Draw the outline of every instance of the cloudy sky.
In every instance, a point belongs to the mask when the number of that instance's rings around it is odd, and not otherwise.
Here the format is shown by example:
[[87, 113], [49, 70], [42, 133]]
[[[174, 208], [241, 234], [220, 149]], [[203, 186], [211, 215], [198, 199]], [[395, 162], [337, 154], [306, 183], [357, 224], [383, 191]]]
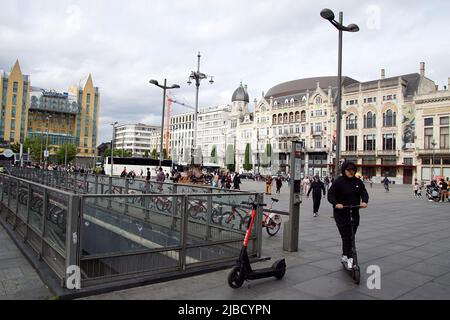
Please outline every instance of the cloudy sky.
[[[426, 75], [442, 87], [450, 75], [450, 43], [447, 39], [450, 1], [382, 1], [343, 0], [339, 1], [299, 0], [108, 0], [71, 1], [63, 0], [2, 0], [0, 4], [0, 69], [9, 71], [16, 59], [20, 60], [22, 72], [31, 75], [32, 85], [61, 91], [92, 74], [95, 86], [100, 87], [102, 99], [100, 118], [99, 142], [108, 141], [111, 135], [110, 123], [114, 120], [124, 123], [141, 122], [158, 125], [161, 121], [162, 90], [147, 83], [151, 78], [162, 82], [166, 76], [169, 84], [178, 83], [182, 88], [172, 91], [177, 99], [191, 105], [195, 105], [195, 87], [186, 84], [190, 71], [196, 69], [198, 50], [202, 55], [200, 71], [214, 76], [215, 83], [211, 86], [206, 80], [201, 83], [199, 103], [200, 107], [229, 103], [233, 92], [241, 81], [248, 86], [251, 101], [278, 83], [306, 77], [337, 75], [337, 30], [319, 16], [319, 12], [327, 6], [337, 14], [344, 11], [344, 24], [355, 23], [359, 25], [360, 33], [344, 33], [343, 73], [361, 81], [373, 80], [379, 77], [381, 67], [386, 69], [386, 77], [418, 72], [420, 61], [426, 62]], [[190, 110], [176, 105], [173, 112], [178, 113]]]

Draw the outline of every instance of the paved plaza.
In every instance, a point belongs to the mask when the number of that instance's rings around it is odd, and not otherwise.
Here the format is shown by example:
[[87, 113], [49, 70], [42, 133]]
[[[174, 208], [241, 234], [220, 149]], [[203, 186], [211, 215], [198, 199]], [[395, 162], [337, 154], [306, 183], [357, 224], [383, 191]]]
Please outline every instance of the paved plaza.
[[[275, 237], [271, 237], [263, 230], [263, 256], [270, 256], [273, 260], [284, 257], [287, 262], [287, 271], [283, 280], [265, 279], [244, 283], [242, 288], [234, 290], [229, 287], [226, 280], [229, 269], [187, 278], [89, 297], [83, 299], [221, 299], [225, 300], [260, 299], [444, 299], [450, 299], [450, 204], [429, 202], [424, 199], [414, 199], [411, 186], [393, 185], [389, 193], [385, 193], [381, 185], [376, 185], [368, 189], [370, 195], [369, 208], [361, 211], [361, 224], [357, 234], [358, 255], [362, 272], [360, 285], [355, 285], [339, 263], [341, 240], [333, 219], [331, 207], [324, 198], [317, 218], [312, 218], [312, 199], [304, 197], [301, 207], [299, 251], [290, 253], [282, 251], [283, 227]], [[9, 237], [4, 228], [0, 226], [0, 299], [50, 299], [52, 294]], [[365, 272], [370, 264], [381, 268], [381, 289], [368, 290], [366, 284], [369, 275]], [[280, 199], [274, 209], [288, 211], [288, 189], [285, 184], [280, 195], [271, 195]], [[242, 189], [253, 191], [264, 191], [264, 182], [243, 181]], [[255, 268], [271, 265], [271, 260], [254, 264]], [[283, 221], [287, 221], [287, 217], [283, 215]]]
[[49, 299], [52, 295], [51, 293], [39, 277], [37, 273], [25, 258], [11, 239], [1, 224], [0, 225], [0, 300], [33, 299]]
[[[361, 211], [361, 224], [357, 234], [357, 247], [361, 270], [361, 285], [355, 285], [350, 277], [342, 268], [339, 262], [341, 247], [341, 240], [332, 216], [332, 208], [326, 200], [322, 201], [319, 218], [312, 218], [312, 199], [303, 197], [301, 209], [299, 251], [290, 253], [282, 251], [283, 229], [274, 237], [270, 237], [263, 231], [263, 256], [270, 256], [273, 260], [284, 257], [288, 263], [285, 277], [281, 280], [265, 279], [248, 282], [239, 289], [231, 289], [226, 282], [229, 269], [182, 279], [89, 297], [84, 299], [192, 299], [196, 300], [209, 299], [237, 300], [250, 299], [351, 299], [450, 299], [450, 204], [429, 202], [424, 199], [414, 199], [411, 186], [392, 185], [390, 193], [386, 193], [380, 184], [368, 189], [370, 196], [369, 207]], [[381, 289], [368, 289], [366, 283], [369, 276], [366, 272], [369, 265], [379, 266], [381, 270]], [[283, 186], [282, 193], [275, 196], [281, 200], [275, 209], [288, 210], [288, 186]], [[253, 191], [264, 191], [264, 182], [243, 181], [242, 189]], [[271, 265], [271, 260], [254, 264], [255, 268]]]

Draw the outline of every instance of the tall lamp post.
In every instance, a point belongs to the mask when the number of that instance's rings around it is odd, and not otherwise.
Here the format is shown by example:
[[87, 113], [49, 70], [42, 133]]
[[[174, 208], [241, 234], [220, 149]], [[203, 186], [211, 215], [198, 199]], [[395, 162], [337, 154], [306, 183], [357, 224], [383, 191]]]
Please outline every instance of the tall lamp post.
[[431, 143], [432, 147], [433, 146], [432, 154], [431, 167], [430, 165], [431, 169], [431, 178], [430, 180], [432, 181], [434, 177], [434, 161], [435, 151], [435, 147], [437, 144], [437, 142], [433, 139]]
[[339, 175], [339, 168], [341, 136], [341, 106], [342, 84], [342, 35], [343, 31], [352, 32], [359, 32], [359, 27], [355, 24], [350, 24], [347, 26], [343, 26], [343, 12], [339, 12], [339, 22], [334, 20], [335, 16], [333, 12], [329, 9], [325, 8], [320, 13], [321, 17], [329, 21], [334, 27], [338, 29], [339, 38], [338, 47], [338, 77], [337, 116], [336, 123], [337, 121], [336, 132], [336, 155], [334, 172], [336, 179]]
[[52, 116], [50, 115], [49, 114], [46, 118], [47, 129], [46, 142], [46, 146], [45, 153], [44, 158], [45, 156], [45, 163], [44, 168], [47, 168], [47, 165], [49, 153], [48, 149], [49, 131], [49, 121]]
[[[200, 60], [201, 56], [199, 51], [197, 57], [198, 58], [197, 71], [191, 71], [191, 73], [188, 79], [188, 84], [191, 85], [192, 81], [190, 80], [195, 80], [196, 90], [195, 110], [194, 119], [194, 134], [192, 147], [191, 158], [191, 165], [195, 164], [194, 163], [194, 153], [196, 149], [197, 137], [197, 126], [198, 120], [197, 122], [198, 114], [198, 102], [199, 88], [201, 80], [205, 79], [209, 76], [205, 74], [200, 72]], [[213, 77], [213, 76], [210, 76], [210, 84], [214, 84]]]
[[167, 79], [164, 79], [164, 85], [160, 85], [157, 80], [151, 80], [148, 82], [163, 89], [163, 103], [162, 112], [161, 133], [160, 152], [159, 163], [159, 167], [161, 167], [162, 166], [163, 148], [164, 126], [165, 104], [166, 98], [166, 90], [169, 89], [175, 89], [180, 88], [180, 86], [176, 84], [171, 85], [173, 86], [168, 87], [167, 84]]
[[112, 123], [111, 124], [113, 128], [112, 131], [111, 149], [111, 178], [113, 175], [113, 164], [114, 148], [115, 130], [117, 124], [118, 124], [117, 120], [116, 122]]

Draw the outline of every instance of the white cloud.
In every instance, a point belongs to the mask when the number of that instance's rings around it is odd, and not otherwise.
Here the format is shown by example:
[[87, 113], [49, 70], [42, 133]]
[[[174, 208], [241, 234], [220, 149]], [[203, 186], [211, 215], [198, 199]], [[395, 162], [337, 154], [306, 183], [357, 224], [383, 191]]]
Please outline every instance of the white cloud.
[[[251, 101], [281, 82], [311, 76], [333, 75], [337, 74], [337, 31], [319, 15], [321, 9], [329, 6], [338, 15], [339, 10], [344, 11], [344, 23], [357, 23], [361, 30], [354, 34], [344, 33], [343, 73], [361, 81], [377, 78], [381, 68], [386, 68], [386, 76], [417, 72], [420, 60], [426, 62], [426, 75], [440, 84], [446, 83], [450, 66], [447, 54], [450, 50], [450, 42], [446, 41], [448, 3], [436, 1], [421, 2], [380, 0], [376, 1], [343, 0], [338, 3], [320, 0], [250, 0], [246, 1], [230, 0], [211, 1], [203, 0], [153, 0], [113, 1], [61, 0], [13, 0], [2, 2], [0, 13], [0, 69], [9, 70], [18, 57], [23, 72], [31, 75], [32, 85], [63, 90], [92, 74], [95, 85], [100, 88], [102, 105], [99, 133], [99, 142], [110, 139], [111, 129], [108, 123], [114, 120], [124, 123], [137, 122], [160, 123], [162, 91], [148, 83], [151, 78], [162, 82], [166, 76], [169, 84], [176, 83], [183, 87], [172, 92], [190, 105], [195, 105], [195, 86], [186, 86], [189, 71], [196, 69], [198, 50], [202, 54], [201, 71], [214, 76], [215, 84], [203, 81], [200, 88], [199, 107], [229, 103], [233, 92], [241, 81], [248, 85]], [[187, 112], [191, 110], [173, 105], [174, 112]]]

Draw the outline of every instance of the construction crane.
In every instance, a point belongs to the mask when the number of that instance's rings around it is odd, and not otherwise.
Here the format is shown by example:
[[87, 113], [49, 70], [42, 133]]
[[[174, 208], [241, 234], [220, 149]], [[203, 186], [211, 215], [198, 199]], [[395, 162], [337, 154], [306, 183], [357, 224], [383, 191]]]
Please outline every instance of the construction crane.
[[168, 94], [166, 94], [167, 102], [167, 106], [166, 125], [165, 136], [166, 142], [165, 140], [166, 152], [167, 157], [169, 155], [170, 141], [170, 125], [171, 107], [171, 103], [174, 103], [185, 107], [190, 109], [195, 110], [195, 108], [191, 106], [184, 103], [178, 101], [172, 98], [170, 98]]

